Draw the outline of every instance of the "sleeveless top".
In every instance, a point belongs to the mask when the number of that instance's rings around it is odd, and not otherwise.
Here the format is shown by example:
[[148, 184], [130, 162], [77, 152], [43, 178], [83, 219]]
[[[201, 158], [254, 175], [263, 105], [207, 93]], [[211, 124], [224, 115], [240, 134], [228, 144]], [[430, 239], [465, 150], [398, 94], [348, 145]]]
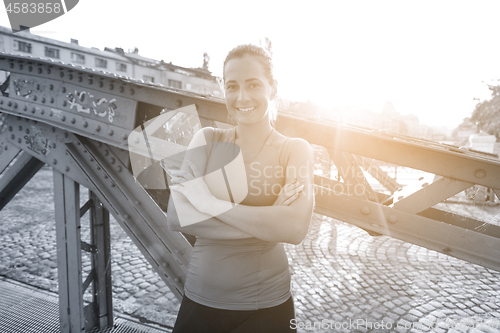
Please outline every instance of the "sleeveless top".
[[[185, 284], [185, 296], [198, 303], [210, 307], [229, 310], [254, 310], [276, 306], [281, 304], [288, 300], [291, 296], [290, 284], [291, 278], [288, 265], [288, 259], [282, 243], [264, 241], [257, 238], [226, 240], [197, 238], [192, 252]], [[285, 181], [285, 171], [287, 162], [287, 150], [290, 140], [273, 129], [262, 149], [252, 162], [245, 165], [249, 193], [240, 204], [255, 206], [268, 206], [272, 205]], [[215, 129], [213, 142], [235, 142], [235, 128], [227, 130]], [[210, 164], [218, 161], [211, 161], [209, 156]]]

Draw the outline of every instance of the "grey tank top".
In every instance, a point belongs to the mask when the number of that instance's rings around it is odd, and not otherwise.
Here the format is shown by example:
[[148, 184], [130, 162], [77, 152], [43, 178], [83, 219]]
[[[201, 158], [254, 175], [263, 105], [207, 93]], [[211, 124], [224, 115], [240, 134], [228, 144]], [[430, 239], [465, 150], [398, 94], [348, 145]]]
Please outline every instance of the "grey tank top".
[[[185, 295], [192, 300], [200, 304], [215, 308], [230, 310], [254, 310], [276, 306], [282, 304], [291, 296], [290, 283], [290, 275], [287, 256], [282, 243], [270, 242], [254, 238], [235, 240], [223, 240], [198, 238], [193, 249], [185, 285]], [[287, 152], [290, 139], [280, 134], [273, 129], [260, 153], [250, 163], [245, 164], [249, 193], [241, 204], [256, 206], [268, 206], [272, 205], [285, 181], [285, 171], [288, 160]], [[227, 130], [215, 129], [214, 142], [235, 142], [235, 128]]]

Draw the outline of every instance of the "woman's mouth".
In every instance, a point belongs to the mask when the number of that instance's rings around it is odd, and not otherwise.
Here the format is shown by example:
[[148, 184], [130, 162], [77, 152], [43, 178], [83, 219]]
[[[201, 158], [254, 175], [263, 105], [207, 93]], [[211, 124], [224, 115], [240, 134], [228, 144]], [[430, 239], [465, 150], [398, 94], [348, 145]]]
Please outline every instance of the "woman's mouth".
[[239, 111], [243, 113], [248, 112], [249, 112], [255, 109], [255, 107], [250, 107], [246, 108], [235, 108]]

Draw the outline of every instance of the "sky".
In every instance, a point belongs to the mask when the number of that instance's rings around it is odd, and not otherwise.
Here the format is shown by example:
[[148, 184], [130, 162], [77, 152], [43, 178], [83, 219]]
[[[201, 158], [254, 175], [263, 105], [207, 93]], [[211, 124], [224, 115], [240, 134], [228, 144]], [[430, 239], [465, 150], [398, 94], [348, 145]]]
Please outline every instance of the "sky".
[[[388, 100], [400, 114], [416, 114], [424, 124], [454, 128], [470, 115], [478, 101], [487, 99], [491, 96], [486, 84], [500, 84], [500, 59], [499, 26], [500, 1], [424, 1], [355, 1], [270, 1], [188, 1], [145, 0], [133, 2], [113, 0], [80, 0], [76, 7], [61, 17], [31, 29], [34, 34], [69, 42], [71, 38], [78, 39], [80, 45], [88, 47], [120, 47], [127, 51], [137, 47], [141, 55], [187, 67], [202, 67], [204, 51], [210, 56], [209, 70], [221, 77], [224, 58], [233, 47], [245, 43], [259, 44], [266, 37], [271, 39], [280, 97], [294, 101], [311, 101], [329, 108], [351, 106], [379, 112]], [[0, 8], [0, 25], [10, 26], [5, 8]]]

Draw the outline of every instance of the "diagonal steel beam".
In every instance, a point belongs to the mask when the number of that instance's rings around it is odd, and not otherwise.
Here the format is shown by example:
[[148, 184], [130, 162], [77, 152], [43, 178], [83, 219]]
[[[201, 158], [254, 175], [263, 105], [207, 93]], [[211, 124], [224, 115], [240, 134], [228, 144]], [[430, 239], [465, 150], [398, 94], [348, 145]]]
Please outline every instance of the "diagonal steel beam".
[[40, 169], [45, 164], [36, 158], [25, 152], [21, 152], [10, 166], [1, 174], [0, 181], [0, 210], [8, 204], [8, 203]]
[[452, 196], [473, 186], [474, 184], [444, 177], [438, 177], [434, 182], [422, 188], [415, 192], [408, 195], [401, 199], [399, 199], [399, 192], [395, 193], [393, 208], [410, 213], [417, 213], [431, 207], [436, 204]]
[[467, 261], [500, 271], [500, 239], [494, 234], [486, 234], [443, 222], [439, 220], [402, 211], [376, 203], [341, 194], [323, 192], [318, 194], [315, 199], [315, 212], [350, 223], [356, 226], [434, 250]]

